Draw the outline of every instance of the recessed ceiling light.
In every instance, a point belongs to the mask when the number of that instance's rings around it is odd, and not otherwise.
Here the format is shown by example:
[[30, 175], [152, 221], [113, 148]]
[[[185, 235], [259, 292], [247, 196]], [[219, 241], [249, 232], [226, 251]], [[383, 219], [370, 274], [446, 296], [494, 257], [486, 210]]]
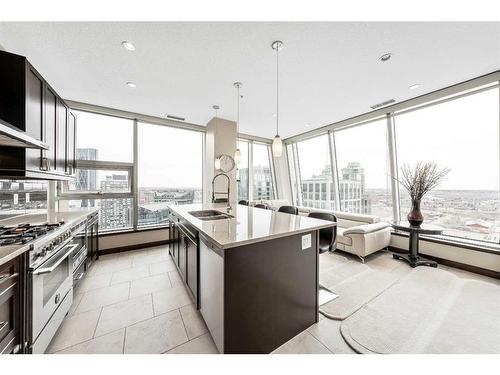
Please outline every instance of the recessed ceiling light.
[[122, 46], [126, 49], [130, 51], [135, 51], [136, 49], [133, 43], [132, 43], [128, 41], [122, 41]]
[[410, 88], [408, 89], [412, 90], [416, 89], [420, 87], [420, 84], [414, 84], [408, 87]]
[[276, 113], [272, 113], [272, 117], [275, 118], [276, 118], [277, 114], [276, 116]]
[[131, 88], [136, 88], [136, 84], [132, 82], [127, 82], [126, 85]]
[[305, 124], [306, 129], [307, 128], [311, 126], [309, 124]]
[[385, 62], [391, 59], [392, 55], [392, 53], [386, 53], [382, 55], [379, 58], [380, 61]]

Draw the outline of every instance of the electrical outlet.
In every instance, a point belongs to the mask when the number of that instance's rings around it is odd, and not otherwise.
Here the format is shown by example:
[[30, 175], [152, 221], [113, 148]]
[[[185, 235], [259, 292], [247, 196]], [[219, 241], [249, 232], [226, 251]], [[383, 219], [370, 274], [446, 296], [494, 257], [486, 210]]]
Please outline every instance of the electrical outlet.
[[307, 234], [302, 236], [302, 250], [307, 250], [305, 249], [311, 248], [311, 234]]

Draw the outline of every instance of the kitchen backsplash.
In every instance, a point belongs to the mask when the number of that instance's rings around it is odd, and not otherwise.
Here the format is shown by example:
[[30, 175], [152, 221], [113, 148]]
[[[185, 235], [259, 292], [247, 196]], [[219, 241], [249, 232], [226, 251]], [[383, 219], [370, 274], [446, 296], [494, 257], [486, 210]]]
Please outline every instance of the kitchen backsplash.
[[47, 208], [47, 193], [48, 183], [45, 181], [24, 181], [0, 180], [0, 219], [2, 219], [23, 214], [45, 211]]

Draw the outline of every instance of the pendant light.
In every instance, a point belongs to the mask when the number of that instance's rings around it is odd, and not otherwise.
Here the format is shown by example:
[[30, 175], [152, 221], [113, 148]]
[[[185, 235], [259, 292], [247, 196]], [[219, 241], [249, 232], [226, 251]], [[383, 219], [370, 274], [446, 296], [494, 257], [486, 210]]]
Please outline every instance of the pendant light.
[[[216, 157], [215, 161], [214, 162], [214, 166], [216, 170], [220, 170], [221, 166], [221, 162], [219, 157]], [[218, 110], [221, 108], [217, 105], [213, 105], [212, 107], [215, 111], [215, 116], [216, 126], [217, 128], [217, 122]]]
[[272, 153], [275, 158], [281, 157], [283, 150], [283, 143], [281, 138], [279, 135], [279, 52], [283, 47], [283, 42], [279, 41], [274, 41], [272, 44], [272, 49], [276, 51], [276, 135], [272, 143]]
[[238, 146], [239, 123], [240, 111], [240, 89], [242, 85], [242, 83], [240, 82], [236, 82], [232, 85], [237, 89], [237, 113], [236, 134], [236, 150], [234, 156], [234, 160], [237, 167], [239, 167], [239, 166], [241, 162], [241, 154], [240, 150]]

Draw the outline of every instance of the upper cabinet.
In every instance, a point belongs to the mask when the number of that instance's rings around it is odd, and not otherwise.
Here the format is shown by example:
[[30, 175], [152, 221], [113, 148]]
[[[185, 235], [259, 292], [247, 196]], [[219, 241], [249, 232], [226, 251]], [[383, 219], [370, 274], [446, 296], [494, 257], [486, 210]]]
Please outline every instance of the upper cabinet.
[[0, 178], [18, 178], [62, 180], [75, 178], [76, 136], [76, 118], [64, 101], [30, 63], [25, 57], [6, 52], [0, 50], [0, 118], [11, 127], [49, 145], [49, 150], [30, 149], [7, 146], [0, 146]]

